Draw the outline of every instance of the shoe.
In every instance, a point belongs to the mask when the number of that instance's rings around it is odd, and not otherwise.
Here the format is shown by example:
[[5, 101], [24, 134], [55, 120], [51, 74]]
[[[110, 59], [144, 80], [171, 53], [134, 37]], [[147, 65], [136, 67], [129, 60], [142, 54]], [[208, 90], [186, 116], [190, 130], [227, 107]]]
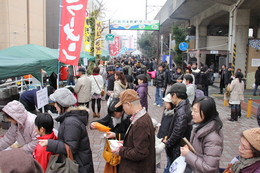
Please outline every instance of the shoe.
[[158, 105], [155, 103], [153, 103], [153, 105]]
[[253, 94], [253, 96], [258, 96], [255, 94]]
[[100, 118], [100, 114], [99, 111], [96, 115], [97, 118]]
[[156, 105], [159, 107], [161, 107], [161, 105]]
[[97, 115], [94, 111], [93, 113], [93, 117], [94, 119]]
[[233, 122], [235, 120], [231, 118], [227, 120], [229, 120], [229, 121]]

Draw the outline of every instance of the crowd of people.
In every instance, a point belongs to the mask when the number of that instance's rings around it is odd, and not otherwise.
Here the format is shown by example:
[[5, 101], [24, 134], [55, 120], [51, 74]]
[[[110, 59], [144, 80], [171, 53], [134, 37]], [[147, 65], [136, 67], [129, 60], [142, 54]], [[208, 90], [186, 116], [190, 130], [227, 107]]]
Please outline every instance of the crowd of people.
[[[161, 152], [166, 151], [167, 163], [164, 169], [164, 173], [169, 173], [171, 165], [179, 156], [185, 157], [186, 167], [184, 172], [191, 173], [240, 172], [255, 173], [260, 172], [260, 128], [247, 129], [241, 134], [239, 146], [239, 155], [231, 161], [227, 168], [218, 168], [223, 149], [223, 124], [219, 116], [214, 99], [208, 96], [208, 86], [212, 84], [213, 79], [212, 74], [214, 67], [209, 68], [205, 65], [199, 69], [195, 63], [186, 66], [184, 72], [173, 64], [171, 68], [165, 61], [157, 65], [156, 59], [150, 60], [146, 58], [139, 60], [132, 58], [122, 58], [121, 60], [115, 59], [105, 65], [104, 62], [99, 62], [97, 66], [93, 68], [91, 74], [87, 74], [87, 70], [82, 66], [78, 71], [80, 76], [74, 87], [60, 88], [49, 93], [49, 98], [53, 103], [59, 116], [53, 120], [52, 116], [47, 113], [33, 114], [35, 110], [18, 101], [12, 101], [5, 106], [2, 111], [7, 120], [11, 122], [11, 126], [5, 135], [0, 138], [0, 172], [19, 172], [18, 163], [7, 169], [4, 165], [12, 160], [13, 153], [17, 151], [17, 156], [32, 155], [31, 159], [23, 156], [29, 161], [23, 166], [34, 167], [34, 172], [46, 172], [51, 155], [58, 154], [66, 155], [66, 144], [71, 150], [75, 161], [79, 166], [79, 173], [93, 173], [94, 169], [90, 141], [86, 127], [89, 122], [91, 131], [97, 129], [96, 122], [111, 128], [104, 136], [109, 139], [117, 139], [121, 145], [112, 150], [112, 153], [121, 157], [120, 164], [112, 165], [108, 161], [104, 167], [104, 172], [109, 173], [142, 173], [146, 172], [155, 173], [157, 168], [161, 168]], [[231, 111], [231, 121], [236, 121], [240, 114], [240, 103], [243, 98], [241, 92], [243, 84], [242, 73], [237, 72], [228, 83], [232, 92], [230, 97]], [[150, 117], [148, 105], [148, 85], [152, 85], [156, 88], [154, 106], [165, 106], [160, 123]], [[107, 100], [107, 115], [101, 115], [101, 100]], [[89, 108], [91, 103], [94, 121], [88, 122], [90, 114]], [[15, 149], [4, 151], [17, 141], [16, 148], [20, 148], [19, 152]], [[61, 123], [57, 133], [53, 128], [54, 121]], [[187, 139], [194, 148], [193, 150], [187, 145], [183, 144], [183, 138]], [[219, 71], [223, 80], [226, 73], [224, 67]], [[101, 94], [106, 90], [106, 95]]]

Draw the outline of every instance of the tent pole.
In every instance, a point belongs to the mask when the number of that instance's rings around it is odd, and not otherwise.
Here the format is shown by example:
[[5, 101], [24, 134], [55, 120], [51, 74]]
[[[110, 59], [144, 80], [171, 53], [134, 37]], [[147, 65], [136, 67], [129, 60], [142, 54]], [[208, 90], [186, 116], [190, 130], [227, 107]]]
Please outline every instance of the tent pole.
[[[60, 31], [61, 23], [62, 9], [62, 0], [60, 0], [60, 6], [59, 19], [59, 23], [58, 36], [59, 34], [58, 41], [58, 51], [59, 49], [58, 53], [58, 57], [59, 59], [60, 53]], [[57, 74], [57, 90], [59, 87], [59, 83], [60, 73], [60, 69], [59, 71], [60, 67], [60, 62], [58, 59], [58, 68], [57, 71], [58, 69]]]

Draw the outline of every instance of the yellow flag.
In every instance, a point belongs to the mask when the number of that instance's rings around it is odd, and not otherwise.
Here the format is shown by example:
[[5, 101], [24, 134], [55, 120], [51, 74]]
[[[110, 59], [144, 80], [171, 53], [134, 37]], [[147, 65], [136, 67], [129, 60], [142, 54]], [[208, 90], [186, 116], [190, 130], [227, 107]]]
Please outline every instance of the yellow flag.
[[101, 21], [96, 20], [95, 24], [95, 43], [94, 50], [96, 55], [101, 55], [102, 53], [102, 40], [96, 41], [96, 40], [101, 39], [102, 23]]
[[85, 17], [84, 28], [84, 51], [89, 52], [90, 52], [90, 30], [89, 21], [89, 17]]

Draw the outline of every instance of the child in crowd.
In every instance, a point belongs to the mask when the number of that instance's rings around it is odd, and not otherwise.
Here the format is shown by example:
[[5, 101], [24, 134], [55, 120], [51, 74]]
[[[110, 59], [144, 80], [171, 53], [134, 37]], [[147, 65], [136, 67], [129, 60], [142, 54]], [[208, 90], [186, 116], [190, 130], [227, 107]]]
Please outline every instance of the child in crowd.
[[169, 94], [167, 95], [165, 95], [167, 96], [163, 98], [165, 107], [161, 121], [161, 127], [159, 129], [157, 137], [163, 139], [166, 137], [167, 137], [169, 130], [171, 122], [173, 118], [174, 110], [173, 111], [174, 106], [171, 101], [171, 95]]
[[[155, 143], [156, 159], [156, 166], [157, 168], [161, 168], [160, 164], [161, 158], [161, 154], [164, 149], [165, 149], [165, 145], [162, 141], [162, 139], [159, 139], [155, 134]], [[156, 132], [157, 132], [161, 124], [157, 122], [153, 117], [152, 119], [153, 126], [156, 134]]]
[[[35, 121], [36, 131], [41, 136], [37, 138], [40, 139], [50, 139], [57, 140], [57, 138], [54, 133], [53, 130], [53, 123], [54, 125], [53, 119], [50, 114], [46, 113], [41, 113], [36, 117]], [[40, 163], [44, 171], [45, 172], [46, 172], [47, 166], [51, 155], [53, 155], [53, 153], [46, 151], [46, 146], [44, 147], [42, 147], [38, 144], [35, 149], [33, 155], [35, 159], [36, 160]]]
[[204, 95], [204, 94], [203, 90], [202, 85], [198, 84], [197, 87], [197, 89], [195, 91], [195, 99], [201, 97], [205, 96]]

